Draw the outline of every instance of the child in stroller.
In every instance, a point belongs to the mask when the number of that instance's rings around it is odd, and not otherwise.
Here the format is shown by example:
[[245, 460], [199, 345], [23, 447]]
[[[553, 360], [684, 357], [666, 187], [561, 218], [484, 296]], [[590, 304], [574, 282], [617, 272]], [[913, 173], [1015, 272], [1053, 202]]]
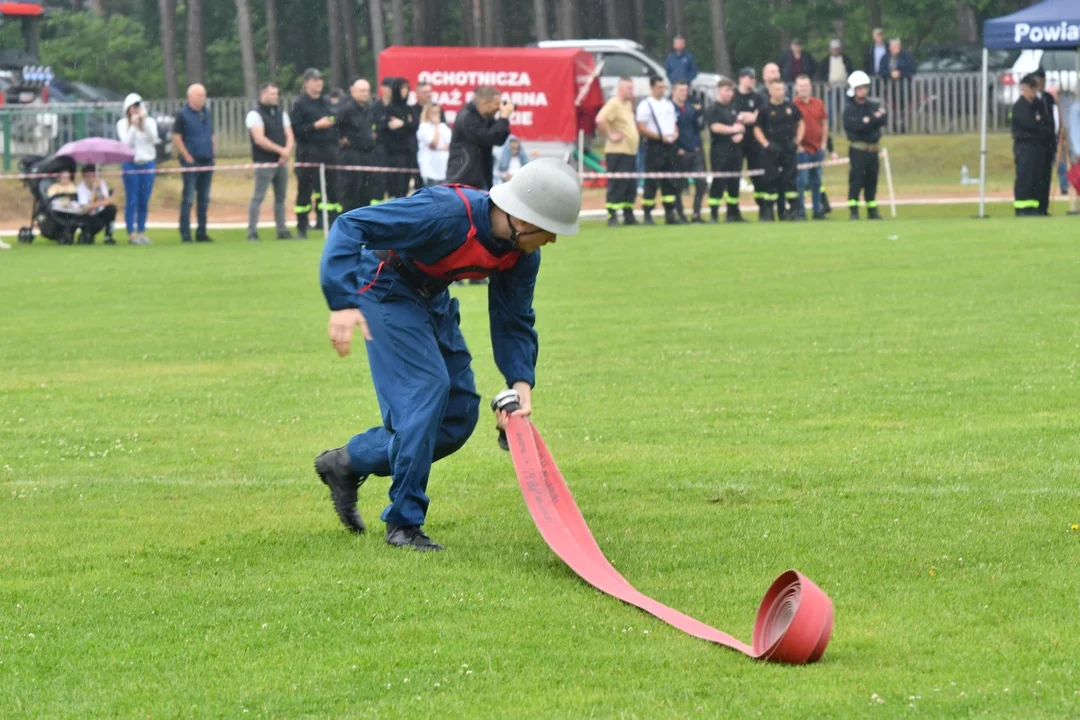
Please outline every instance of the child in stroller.
[[[42, 235], [63, 245], [75, 244], [77, 234], [80, 244], [92, 244], [97, 233], [107, 230], [106, 244], [111, 244], [111, 221], [115, 219], [115, 208], [97, 203], [92, 207], [80, 204], [78, 189], [73, 182], [77, 166], [72, 158], [61, 156], [40, 157], [31, 155], [20, 162], [23, 173], [53, 175], [57, 177], [29, 178], [24, 181], [33, 199], [33, 212], [30, 226], [20, 228], [18, 240], [23, 243], [32, 243], [34, 238], [33, 225], [37, 225]], [[84, 174], [85, 184], [90, 185], [90, 180]]]

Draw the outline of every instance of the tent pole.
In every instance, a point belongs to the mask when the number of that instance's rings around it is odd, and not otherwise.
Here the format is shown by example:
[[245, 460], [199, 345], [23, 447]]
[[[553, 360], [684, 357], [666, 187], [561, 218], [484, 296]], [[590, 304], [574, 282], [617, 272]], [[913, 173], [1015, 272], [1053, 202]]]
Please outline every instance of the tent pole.
[[[1078, 46], [1076, 53], [1076, 66], [1078, 83], [1074, 91], [1074, 95], [1073, 102], [1080, 102], [1080, 46]], [[1080, 214], [1080, 192], [1075, 192], [1074, 195], [1070, 214]], [[1080, 127], [1074, 130], [1070, 128], [1070, 132], [1080, 133]], [[1066, 148], [1066, 158], [1070, 153], [1072, 148]], [[1071, 142], [1071, 137], [1067, 135], [1066, 142]], [[1080, 157], [1077, 157], [1076, 162], [1080, 163]], [[1062, 121], [1063, 125], [1065, 121], [1063, 117]]]
[[981, 135], [980, 142], [980, 181], [979, 218], [985, 218], [986, 188], [987, 135], [988, 69], [988, 49], [984, 47], [982, 57], [981, 109], [980, 130]]

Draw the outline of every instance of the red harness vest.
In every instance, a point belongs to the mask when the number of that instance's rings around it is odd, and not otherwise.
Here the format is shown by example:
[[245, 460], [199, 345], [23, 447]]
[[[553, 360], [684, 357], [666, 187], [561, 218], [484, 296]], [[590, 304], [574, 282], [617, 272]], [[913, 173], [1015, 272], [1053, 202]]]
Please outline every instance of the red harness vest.
[[461, 279], [477, 279], [484, 278], [495, 272], [506, 271], [513, 267], [521, 255], [519, 251], [512, 251], [500, 256], [493, 255], [477, 238], [477, 230], [473, 219], [471, 206], [462, 189], [463, 185], [451, 185], [464, 203], [469, 223], [469, 230], [464, 244], [432, 265], [425, 265], [415, 260], [411, 262], [425, 274], [431, 277], [449, 281]]
[[[412, 283], [424, 298], [444, 290], [453, 280], [485, 278], [494, 272], [507, 271], [513, 267], [521, 255], [520, 251], [510, 251], [501, 256], [495, 256], [477, 239], [477, 230], [473, 219], [471, 206], [462, 190], [463, 185], [448, 185], [454, 189], [464, 204], [469, 222], [469, 229], [465, 243], [432, 265], [426, 265], [413, 259], [407, 262], [393, 251], [377, 252], [381, 259], [374, 278], [357, 292], [364, 293], [374, 285], [385, 265], [389, 265], [408, 279], [409, 275], [415, 276], [417, 271], [437, 282], [433, 283], [419, 281], [413, 276]], [[409, 266], [416, 267], [410, 274]], [[425, 287], [433, 284], [438, 287]]]

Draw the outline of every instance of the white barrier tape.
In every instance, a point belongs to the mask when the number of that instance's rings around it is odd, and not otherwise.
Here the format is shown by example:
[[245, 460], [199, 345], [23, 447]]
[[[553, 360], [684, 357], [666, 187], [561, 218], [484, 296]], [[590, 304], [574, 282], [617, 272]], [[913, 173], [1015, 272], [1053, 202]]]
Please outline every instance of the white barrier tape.
[[[404, 173], [409, 174], [419, 174], [419, 169], [415, 168], [405, 168], [374, 166], [352, 165], [325, 165], [326, 170], [334, 170], [358, 172]], [[317, 168], [321, 165], [317, 163], [298, 162], [293, 165], [295, 167], [304, 167]]]
[[[641, 178], [650, 179], [715, 178], [753, 177], [765, 175], [763, 168], [742, 172], [667, 172], [611, 173], [592, 172], [578, 173], [582, 179], [634, 179]], [[108, 175], [138, 175], [151, 174], [160, 175], [205, 172], [248, 170], [279, 167], [279, 163], [246, 163], [242, 164], [179, 167], [157, 168], [142, 170], [123, 170], [119, 173], [102, 173]], [[326, 165], [325, 169], [352, 172], [395, 173], [418, 174], [419, 170], [415, 168], [402, 168], [378, 166], [342, 165]], [[59, 177], [60, 173], [12, 173], [0, 175], [0, 180], [23, 180], [42, 179]], [[796, 167], [800, 169], [845, 165], [850, 163], [848, 157], [813, 163], [801, 163]], [[292, 168], [319, 168], [321, 163], [297, 162], [291, 164]], [[878, 155], [884, 156], [884, 151]]]
[[[101, 173], [107, 175], [160, 175], [223, 171], [249, 170], [280, 167], [279, 163], [247, 163], [242, 164], [156, 168], [141, 170], [122, 170], [118, 173], [112, 172]], [[420, 170], [413, 168], [401, 168], [376, 166], [326, 165], [325, 169], [344, 171], [418, 174]], [[0, 175], [0, 180], [25, 180], [54, 178], [59, 177], [60, 173], [10, 173]], [[298, 162], [290, 164], [291, 168], [320, 168], [320, 163]]]
[[[673, 172], [611, 173], [589, 172], [579, 174], [584, 179], [636, 179], [640, 178], [651, 179], [715, 178], [757, 177], [765, 174], [765, 169], [756, 169], [743, 172], [708, 172], [704, 171], [692, 172]], [[850, 164], [849, 158], [841, 158], [836, 160], [829, 160], [812, 163], [801, 163], [797, 165], [797, 169], [809, 169], [817, 167], [826, 167]]]

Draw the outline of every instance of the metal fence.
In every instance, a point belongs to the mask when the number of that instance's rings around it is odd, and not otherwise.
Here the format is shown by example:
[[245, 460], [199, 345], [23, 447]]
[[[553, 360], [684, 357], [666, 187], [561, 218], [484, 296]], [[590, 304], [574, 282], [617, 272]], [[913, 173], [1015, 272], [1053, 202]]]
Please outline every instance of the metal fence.
[[[883, 103], [888, 110], [887, 133], [947, 134], [979, 132], [981, 75], [977, 73], [919, 75], [908, 81], [875, 80], [870, 93], [872, 98]], [[91, 136], [116, 138], [116, 123], [123, 114], [119, 103], [90, 105], [60, 104], [0, 108], [0, 125], [5, 169], [11, 170], [14, 159], [27, 155], [49, 155], [67, 142]], [[252, 102], [244, 98], [213, 98], [208, 102], [216, 130], [219, 156], [246, 156], [251, 149], [245, 121]], [[988, 128], [992, 131], [1008, 130], [1008, 111], [1018, 94], [1015, 85], [1005, 85], [996, 77], [991, 77], [988, 86]], [[844, 88], [830, 88], [822, 82], [815, 85], [815, 94], [824, 99], [829, 110], [831, 128], [834, 133], [842, 133], [842, 111], [848, 99]], [[149, 113], [160, 121], [163, 147], [167, 148], [171, 117], [182, 107], [183, 101], [152, 100], [145, 103]], [[292, 104], [291, 99], [285, 99], [286, 110]]]
[[[875, 78], [869, 93], [871, 99], [882, 104], [887, 111], [886, 133], [941, 134], [972, 133], [979, 132], [982, 82], [980, 73], [918, 75], [908, 80], [892, 81]], [[992, 132], [1008, 130], [1009, 112], [1018, 95], [1015, 86], [1003, 84], [997, 77], [989, 77], [988, 82], [987, 113], [988, 129]], [[843, 133], [842, 111], [848, 99], [845, 88], [831, 88], [822, 82], [815, 85], [815, 94], [825, 99], [830, 115], [830, 127], [833, 132]]]

